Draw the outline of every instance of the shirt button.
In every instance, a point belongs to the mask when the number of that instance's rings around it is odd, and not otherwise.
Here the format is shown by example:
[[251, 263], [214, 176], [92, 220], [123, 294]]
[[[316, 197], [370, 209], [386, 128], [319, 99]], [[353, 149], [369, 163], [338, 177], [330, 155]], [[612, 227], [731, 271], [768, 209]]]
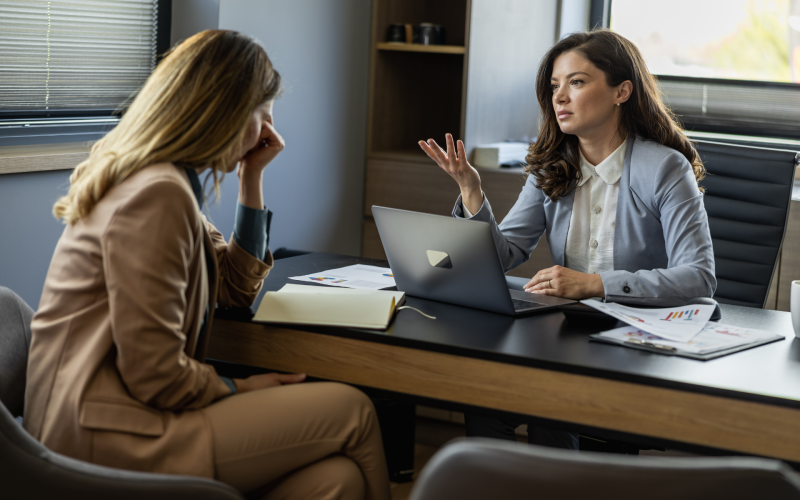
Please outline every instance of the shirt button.
[[594, 214], [598, 214], [601, 213], [602, 209], [599, 205], [594, 205], [596, 206], [592, 207], [592, 211]]
[[626, 285], [623, 288], [623, 292], [626, 293], [630, 293], [631, 291], [630, 287]]
[[591, 240], [590, 244], [591, 248], [596, 249], [598, 247], [598, 243], [597, 240]]

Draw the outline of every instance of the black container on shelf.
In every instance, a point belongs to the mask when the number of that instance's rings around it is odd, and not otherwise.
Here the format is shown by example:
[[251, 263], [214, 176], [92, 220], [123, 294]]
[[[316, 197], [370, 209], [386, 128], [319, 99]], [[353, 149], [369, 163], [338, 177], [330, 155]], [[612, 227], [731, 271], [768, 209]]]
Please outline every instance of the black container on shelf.
[[410, 42], [406, 38], [406, 28], [404, 24], [391, 24], [387, 31], [386, 42], [398, 42], [403, 43]]
[[428, 45], [445, 45], [445, 30], [443, 26], [429, 23], [420, 23], [422, 24], [413, 27], [413, 43]]

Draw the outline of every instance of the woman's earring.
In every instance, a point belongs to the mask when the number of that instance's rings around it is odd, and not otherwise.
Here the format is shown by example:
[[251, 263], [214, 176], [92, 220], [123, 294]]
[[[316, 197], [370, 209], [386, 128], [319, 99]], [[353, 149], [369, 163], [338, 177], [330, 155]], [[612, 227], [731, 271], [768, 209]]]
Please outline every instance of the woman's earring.
[[615, 104], [619, 107], [620, 105], [620, 103]]

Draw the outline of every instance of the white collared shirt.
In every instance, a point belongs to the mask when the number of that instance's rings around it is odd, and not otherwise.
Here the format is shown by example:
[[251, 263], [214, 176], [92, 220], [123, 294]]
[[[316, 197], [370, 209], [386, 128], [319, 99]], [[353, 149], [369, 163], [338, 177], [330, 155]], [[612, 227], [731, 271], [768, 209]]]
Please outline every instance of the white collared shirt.
[[[619, 188], [619, 180], [623, 170], [627, 141], [623, 142], [617, 149], [597, 166], [593, 166], [579, 153], [582, 178], [576, 189], [565, 249], [565, 267], [584, 273], [595, 273], [614, 270], [613, 253], [616, 210]], [[472, 218], [472, 215], [462, 203], [465, 218]]]
[[614, 270], [613, 256], [616, 209], [619, 190], [619, 182], [623, 169], [627, 140], [623, 142], [617, 149], [597, 166], [593, 166], [580, 153], [580, 165], [582, 177], [575, 192], [573, 207], [567, 237], [565, 252], [565, 267], [584, 273], [595, 273]]

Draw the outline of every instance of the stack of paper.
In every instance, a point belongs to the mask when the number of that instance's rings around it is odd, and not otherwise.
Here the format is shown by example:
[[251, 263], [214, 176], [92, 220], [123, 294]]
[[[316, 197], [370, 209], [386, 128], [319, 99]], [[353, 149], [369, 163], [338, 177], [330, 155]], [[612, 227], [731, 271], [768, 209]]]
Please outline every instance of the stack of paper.
[[697, 354], [706, 354], [775, 339], [776, 335], [766, 331], [736, 327], [709, 321], [702, 330], [690, 340], [686, 342], [678, 342], [654, 335], [630, 326], [620, 328], [600, 333], [602, 337], [635, 344], [650, 345], [656, 348], [666, 349], [674, 349], [678, 351]]
[[673, 308], [651, 309], [634, 308], [613, 303], [605, 303], [595, 300], [584, 300], [583, 303], [631, 325], [592, 335], [591, 339], [634, 347], [638, 347], [703, 359], [710, 359], [714, 353], [724, 354], [752, 346], [759, 345], [784, 338], [785, 337], [761, 330], [744, 328], [708, 321], [716, 306], [709, 305], [693, 305]]
[[396, 286], [391, 269], [381, 267], [357, 264], [350, 266], [323, 271], [316, 273], [301, 276], [291, 277], [288, 279], [299, 281], [321, 284], [338, 287], [371, 290], [378, 290]]
[[671, 340], [681, 342], [689, 341], [704, 328], [716, 308], [712, 305], [694, 305], [682, 307], [653, 309], [635, 308], [614, 303], [606, 303], [595, 300], [584, 300], [580, 303], [590, 306], [622, 321], [647, 332]]
[[338, 288], [329, 288], [287, 284], [279, 292], [266, 292], [253, 319], [255, 322], [334, 326], [373, 329], [386, 329], [397, 307], [403, 303], [405, 296], [404, 292], [358, 290]]

